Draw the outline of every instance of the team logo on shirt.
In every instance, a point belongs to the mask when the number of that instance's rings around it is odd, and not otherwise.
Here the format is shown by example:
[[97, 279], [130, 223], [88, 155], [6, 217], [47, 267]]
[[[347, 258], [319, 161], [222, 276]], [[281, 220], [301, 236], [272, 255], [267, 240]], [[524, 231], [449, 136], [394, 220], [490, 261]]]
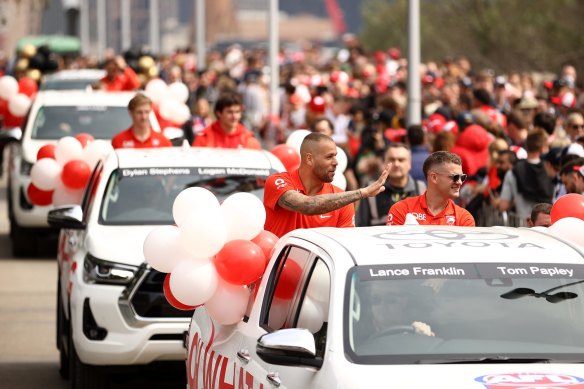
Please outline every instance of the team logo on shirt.
[[451, 215], [447, 215], [446, 217], [445, 215], [446, 220], [446, 224], [449, 225], [455, 225], [456, 221], [456, 220], [455, 216]]
[[286, 181], [285, 180], [281, 178], [277, 178], [274, 182], [275, 185], [277, 189], [282, 189], [286, 187], [287, 185]]
[[393, 213], [389, 213], [388, 215], [387, 213], [387, 223], [384, 224], [387, 224], [389, 226], [393, 226]]
[[159, 146], [160, 144], [160, 140], [158, 139], [153, 139], [152, 142], [153, 146]]

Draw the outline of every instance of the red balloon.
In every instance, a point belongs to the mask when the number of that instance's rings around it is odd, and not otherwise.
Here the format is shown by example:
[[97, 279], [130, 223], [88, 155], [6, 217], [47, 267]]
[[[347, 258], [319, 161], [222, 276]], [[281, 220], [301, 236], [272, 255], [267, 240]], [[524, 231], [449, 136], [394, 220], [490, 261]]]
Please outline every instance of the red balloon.
[[302, 270], [300, 266], [292, 259], [287, 259], [278, 280], [275, 292], [275, 296], [282, 299], [288, 300], [293, 297], [302, 274]]
[[263, 230], [255, 237], [251, 241], [259, 246], [262, 250], [264, 254], [265, 258], [265, 262], [264, 271], [271, 257], [274, 248], [279, 238], [274, 234], [269, 231]]
[[15, 116], [9, 112], [8, 108], [4, 115], [4, 127], [19, 127], [23, 124], [24, 120], [24, 117], [19, 117]]
[[86, 147], [88, 143], [90, 143], [96, 139], [92, 136], [92, 135], [84, 133], [82, 133], [75, 136], [75, 137], [81, 144], [84, 149]]
[[553, 205], [550, 214], [552, 224], [559, 220], [563, 218], [570, 217], [578, 218], [584, 221], [584, 195], [573, 193], [561, 196]]
[[51, 144], [48, 144], [43, 146], [38, 150], [37, 155], [37, 161], [44, 158], [48, 158], [55, 159], [55, 145]]
[[287, 171], [291, 171], [297, 169], [301, 162], [300, 157], [296, 151], [291, 147], [285, 144], [281, 144], [274, 147], [271, 151], [283, 164]]
[[8, 100], [1, 98], [0, 99], [0, 115], [4, 116], [7, 112], [8, 114]]
[[163, 285], [163, 292], [165, 297], [170, 305], [178, 310], [182, 310], [186, 311], [193, 310], [199, 306], [191, 306], [184, 304], [177, 300], [172, 293], [170, 287], [170, 273], [167, 273]]
[[214, 258], [214, 263], [218, 273], [226, 282], [237, 285], [247, 285], [257, 280], [262, 276], [265, 269], [265, 257], [261, 248], [256, 244], [250, 241], [241, 239], [238, 239], [227, 242]]
[[45, 191], [41, 190], [35, 186], [31, 182], [27, 188], [27, 194], [28, 198], [32, 204], [39, 206], [46, 206], [52, 204], [53, 200], [52, 201], [53, 191]]
[[89, 166], [85, 161], [81, 160], [71, 160], [64, 165], [61, 175], [61, 180], [65, 186], [71, 189], [80, 189], [84, 188], [87, 183], [89, 179], [91, 174], [91, 170]]
[[32, 97], [38, 90], [38, 85], [35, 80], [29, 77], [23, 77], [18, 80], [19, 92], [20, 93], [27, 95], [28, 97]]

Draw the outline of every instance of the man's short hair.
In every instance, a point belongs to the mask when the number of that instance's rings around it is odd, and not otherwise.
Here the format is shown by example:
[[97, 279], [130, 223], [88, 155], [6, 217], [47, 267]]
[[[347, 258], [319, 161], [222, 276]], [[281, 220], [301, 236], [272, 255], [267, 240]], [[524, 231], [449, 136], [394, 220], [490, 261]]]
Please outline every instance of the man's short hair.
[[243, 105], [241, 97], [238, 93], [230, 92], [220, 95], [215, 104], [214, 109], [214, 113], [221, 112], [226, 108], [233, 106], [241, 106]]
[[446, 151], [436, 151], [428, 156], [424, 162], [423, 167], [423, 172], [426, 179], [428, 178], [428, 173], [434, 166], [441, 165], [445, 163], [452, 163], [457, 165], [462, 166], [462, 162], [460, 157], [456, 154]]
[[334, 140], [329, 136], [325, 134], [318, 132], [313, 132], [305, 136], [301, 144], [300, 151], [301, 155], [312, 150], [315, 145], [323, 141], [329, 141], [334, 143]]
[[327, 123], [333, 133], [334, 131], [334, 125], [331, 120], [326, 117], [322, 116], [319, 116], [314, 120], [310, 126], [310, 130], [313, 132], [316, 132], [316, 127], [318, 123], [323, 122], [323, 121]]
[[579, 157], [574, 159], [573, 159], [568, 162], [564, 165], [562, 167], [560, 171], [561, 176], [574, 173], [575, 174], [579, 174], [584, 177], [584, 175], [581, 170], [584, 165], [584, 158]]
[[530, 217], [532, 222], [535, 222], [537, 219], [539, 214], [543, 213], [550, 216], [552, 205], [548, 203], [537, 203], [532, 208]]
[[422, 126], [420, 125], [410, 125], [407, 129], [407, 138], [410, 145], [413, 146], [422, 145], [424, 142], [425, 133]]
[[525, 122], [521, 113], [515, 110], [508, 115], [507, 120], [507, 125], [512, 124], [516, 127], [520, 129], [525, 129], [526, 127]]
[[525, 148], [528, 153], [532, 153], [541, 151], [548, 142], [548, 134], [541, 128], [535, 128], [528, 133], [525, 143]]
[[151, 106], [153, 103], [151, 99], [149, 97], [142, 93], [138, 93], [129, 101], [128, 106], [128, 110], [131, 112], [135, 110], [138, 107], [142, 105], [146, 105], [147, 104]]
[[508, 159], [510, 163], [514, 165], [516, 162], [518, 158], [517, 159], [517, 154], [511, 150], [503, 150], [498, 153], [499, 157], [502, 156], [507, 156]]
[[555, 128], [556, 120], [555, 116], [548, 112], [538, 112], [533, 119], [533, 126], [536, 127], [543, 128], [548, 135], [553, 134]]

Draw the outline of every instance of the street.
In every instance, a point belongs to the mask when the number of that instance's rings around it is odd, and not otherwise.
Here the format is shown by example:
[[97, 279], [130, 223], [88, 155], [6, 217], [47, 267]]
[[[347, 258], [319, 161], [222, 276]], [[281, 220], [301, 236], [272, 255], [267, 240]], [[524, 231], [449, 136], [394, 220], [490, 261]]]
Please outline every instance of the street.
[[[57, 264], [54, 258], [14, 259], [11, 254], [11, 244], [8, 236], [9, 228], [6, 200], [6, 172], [0, 180], [0, 273], [2, 280], [0, 287], [0, 387], [14, 389], [28, 389], [37, 388], [60, 389], [69, 387], [69, 382], [61, 379], [58, 372], [58, 361], [59, 355], [55, 345]], [[138, 388], [142, 389], [169, 388], [184, 388], [184, 368], [177, 362], [177, 368], [161, 374], [146, 368], [131, 371], [126, 374], [116, 374], [111, 376], [111, 388]]]

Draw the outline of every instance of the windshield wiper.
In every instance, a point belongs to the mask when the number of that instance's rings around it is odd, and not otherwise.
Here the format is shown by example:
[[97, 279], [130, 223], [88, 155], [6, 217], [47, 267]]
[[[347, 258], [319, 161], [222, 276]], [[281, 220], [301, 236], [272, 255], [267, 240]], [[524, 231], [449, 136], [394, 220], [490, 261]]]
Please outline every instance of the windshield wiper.
[[444, 359], [422, 359], [415, 362], [418, 364], [504, 364], [508, 363], [512, 364], [523, 363], [544, 363], [565, 362], [567, 361], [554, 360], [546, 358], [517, 357], [499, 356], [494, 356], [492, 357], [462, 358]]

